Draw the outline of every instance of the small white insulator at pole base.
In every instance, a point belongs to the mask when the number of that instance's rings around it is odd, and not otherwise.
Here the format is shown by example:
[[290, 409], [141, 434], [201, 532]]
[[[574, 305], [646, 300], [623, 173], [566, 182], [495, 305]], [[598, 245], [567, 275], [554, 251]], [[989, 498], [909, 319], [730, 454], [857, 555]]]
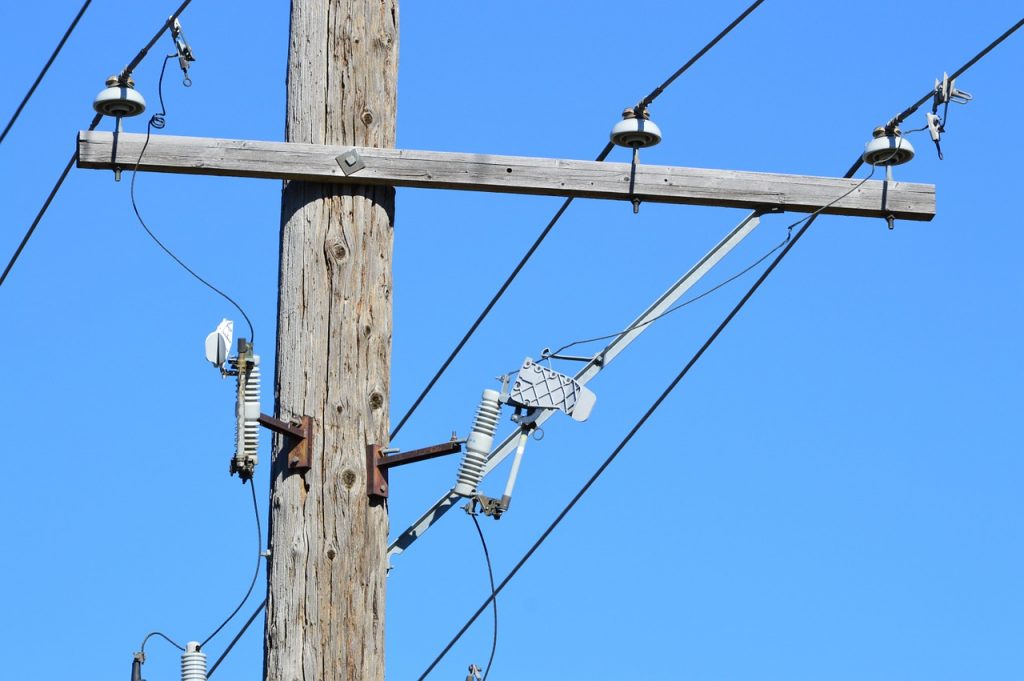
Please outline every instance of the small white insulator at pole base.
[[483, 393], [472, 430], [466, 441], [466, 452], [460, 465], [454, 493], [464, 497], [471, 497], [476, 493], [478, 485], [483, 478], [485, 465], [492, 446], [500, 414], [500, 395], [498, 391], [487, 389]]
[[186, 650], [181, 657], [181, 681], [207, 681], [207, 659], [205, 653], [200, 652], [200, 643], [193, 641], [186, 643]]

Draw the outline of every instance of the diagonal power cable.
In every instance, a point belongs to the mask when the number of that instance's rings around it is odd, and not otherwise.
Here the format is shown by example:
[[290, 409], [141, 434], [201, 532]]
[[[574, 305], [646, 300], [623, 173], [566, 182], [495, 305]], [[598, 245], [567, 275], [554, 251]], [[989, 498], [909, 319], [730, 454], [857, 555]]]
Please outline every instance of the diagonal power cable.
[[[569, 197], [563, 203], [473, 323], [421, 392], [390, 433], [389, 439], [393, 440], [451, 364], [542, 243], [573, 201], [573, 197]], [[692, 66], [758, 7], [765, 0], [756, 0], [732, 22], [696, 53], [664, 82], [648, 94], [642, 101], [641, 109], [645, 108], [659, 96], [674, 81]], [[596, 158], [597, 163], [604, 161], [615, 146], [610, 141]]]
[[9, 121], [0, 134], [0, 144], [4, 140], [51, 66], [59, 54], [80, 20], [91, 3], [91, 0], [86, 0], [83, 4], [41, 70], [16, 109]]
[[[75, 163], [78, 157], [77, 149], [72, 155], [30, 226], [23, 237], [0, 277], [0, 285], [1, 287], [33, 234]], [[94, 130], [102, 120], [102, 115], [96, 114], [88, 128], [89, 132]]]
[[[525, 553], [510, 571], [422, 674], [417, 681], [423, 681], [527, 562], [648, 420], [741, 310], [777, 266], [800, 240], [820, 214], [823, 207], [803, 219], [803, 225], [773, 260], [744, 295], [621, 441]], [[1024, 24], [1022, 19], [971, 59], [955, 72], [956, 76], [961, 75]], [[851, 178], [863, 164], [862, 158], [858, 157], [845, 174], [844, 178]], [[900, 115], [902, 120], [912, 113], [913, 106]], [[928, 100], [930, 93], [915, 106]]]
[[[71, 157], [29, 228], [0, 276], [0, 285], [1, 287], [39, 224], [77, 159], [77, 150]], [[185, 0], [165, 22], [146, 46], [142, 49], [122, 72], [123, 76], [127, 77], [142, 60], [155, 43], [188, 6], [192, 0]], [[102, 119], [102, 115], [96, 114], [87, 130], [91, 131], [96, 129]]]

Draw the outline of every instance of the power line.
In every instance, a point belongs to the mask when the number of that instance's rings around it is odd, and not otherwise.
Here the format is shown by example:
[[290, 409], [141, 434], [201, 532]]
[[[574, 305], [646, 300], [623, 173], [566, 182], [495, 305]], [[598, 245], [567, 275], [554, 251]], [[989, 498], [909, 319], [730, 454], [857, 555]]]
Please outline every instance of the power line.
[[201, 642], [200, 647], [201, 649], [211, 640], [228, 624], [244, 605], [250, 596], [256, 583], [260, 570], [262, 558], [262, 531], [254, 484], [251, 479], [247, 482], [251, 490], [253, 507], [257, 533], [257, 548], [256, 567], [250, 584], [247, 591], [238, 605], [232, 612], [214, 631]]
[[[569, 197], [563, 203], [485, 307], [413, 403], [390, 433], [389, 440], [393, 440], [424, 399], [457, 356], [482, 322], [532, 256], [573, 201], [575, 197]], [[614, 144], [608, 143], [595, 160], [599, 162], [604, 161], [613, 148]]]
[[[3, 284], [18, 258], [32, 236], [35, 230], [77, 159], [77, 150], [71, 157], [37, 215], [33, 221], [9, 262], [0, 276], [0, 287]], [[165, 22], [146, 46], [139, 52], [122, 73], [128, 76], [138, 66], [155, 43], [189, 5], [192, 0], [185, 0]], [[89, 125], [88, 130], [93, 132], [102, 119], [102, 114], [97, 114]]]
[[646, 109], [667, 87], [692, 66], [758, 7], [765, 0], [756, 0], [731, 23], [664, 82], [643, 99], [637, 106], [638, 112]]
[[144, 155], [151, 139], [152, 129], [162, 129], [165, 125], [166, 108], [164, 104], [163, 93], [163, 81], [168, 61], [178, 56], [176, 53], [165, 56], [158, 81], [158, 94], [161, 110], [150, 118], [147, 124], [146, 138], [133, 171], [130, 183], [130, 198], [132, 207], [136, 217], [147, 234], [164, 252], [193, 277], [233, 305], [243, 317], [249, 326], [251, 343], [255, 342], [254, 326], [242, 306], [231, 297], [198, 274], [161, 241], [149, 227], [143, 218], [138, 207], [135, 192], [136, 178]]
[[162, 632], [154, 631], [146, 635], [143, 640], [140, 647], [140, 651], [143, 655], [145, 652], [145, 647], [149, 639], [155, 636], [163, 639], [178, 650], [185, 651], [185, 647], [181, 645]]
[[[529, 260], [573, 201], [573, 197], [568, 197], [563, 203], [549, 222], [541, 232], [513, 270], [427, 384], [390, 433], [389, 439], [393, 440], [451, 364], [485, 318]], [[692, 57], [668, 79], [643, 99], [643, 109], [658, 96], [677, 78], [694, 64], [759, 6], [765, 0], [757, 0]], [[597, 163], [604, 161], [615, 146], [610, 141], [596, 158]]]
[[[476, 611], [418, 679], [422, 681], [435, 667], [523, 566], [600, 476], [706, 351], [759, 288], [771, 273], [809, 229], [825, 206], [801, 220], [804, 224], [727, 315], [719, 325], [612, 452], [522, 557], [489, 597]], [[961, 75], [1024, 24], [1024, 18], [996, 39], [955, 72], [956, 77]], [[843, 176], [848, 179], [852, 177], [863, 164], [863, 159], [859, 156]], [[927, 96], [919, 102], [927, 101]]]
[[184, 0], [180, 6], [175, 10], [145, 46], [138, 53], [122, 72], [123, 77], [129, 76], [142, 61], [166, 30], [172, 26], [175, 20], [179, 18], [186, 8], [190, 5], [192, 0]]
[[874, 166], [871, 173], [851, 190], [792, 225], [805, 223], [793, 238], [787, 241], [782, 250], [758, 278], [752, 286], [654, 402], [609, 455], [520, 559], [508, 574], [435, 659], [418, 679], [423, 681], [481, 614], [518, 572], [615, 459], [717, 338], [801, 237], [821, 212], [857, 189], [873, 175]]
[[[36, 228], [46, 212], [76, 161], [77, 157], [77, 149], [72, 155], [30, 226], [23, 237], [0, 277], [0, 286], [2, 286], [17, 260], [31, 238]], [[98, 113], [93, 119], [88, 128], [89, 132], [96, 129], [103, 116]]]
[[[1008, 29], [950, 75], [950, 80], [954, 80], [964, 73], [1010, 36], [1024, 25], [1024, 18], [1023, 18]], [[933, 98], [934, 93], [934, 89], [927, 93], [899, 114], [892, 120], [892, 124], [897, 125], [914, 113], [924, 103]]]
[[496, 593], [493, 570], [488, 548], [482, 529], [477, 518], [477, 514], [474, 511], [469, 514], [473, 522], [480, 539], [486, 562], [491, 592], [491, 601], [493, 612], [493, 634], [491, 652], [484, 673], [482, 681], [486, 681], [490, 673], [495, 655], [498, 638], [498, 613], [496, 597]]
[[[540, 355], [542, 359], [551, 358], [558, 359], [557, 355], [570, 348], [580, 345], [607, 340], [617, 337], [634, 329], [644, 327], [704, 298], [720, 289], [751, 271], [786, 244], [792, 236], [789, 230], [785, 239], [748, 266], [705, 291], [679, 303], [661, 314], [643, 322], [611, 334], [572, 341], [552, 351], [546, 351]], [[791, 230], [798, 223], [794, 223], [787, 228]]]
[[226, 648], [210, 668], [207, 674], [208, 679], [213, 674], [258, 616], [265, 608], [267, 601], [265, 599], [252, 614]]
[[74, 18], [33, 83], [23, 98], [9, 121], [0, 135], [0, 143], [2, 143], [31, 97], [49, 69], [57, 57], [88, 7], [91, 3], [91, 0], [86, 0]]

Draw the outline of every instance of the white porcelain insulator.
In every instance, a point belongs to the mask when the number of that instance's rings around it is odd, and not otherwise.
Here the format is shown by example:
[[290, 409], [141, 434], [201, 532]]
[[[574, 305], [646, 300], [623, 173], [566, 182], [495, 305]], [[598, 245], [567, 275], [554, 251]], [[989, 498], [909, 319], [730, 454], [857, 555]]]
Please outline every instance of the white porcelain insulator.
[[258, 450], [261, 380], [259, 355], [252, 355], [252, 367], [247, 371], [239, 371], [238, 380], [244, 384], [240, 387], [240, 398], [236, 405], [236, 450], [232, 465], [232, 473], [238, 473], [244, 480], [251, 476], [252, 472], [258, 462]]
[[189, 642], [186, 646], [186, 652], [181, 655], [181, 681], [207, 681], [207, 658], [205, 654], [199, 651], [199, 642]]
[[482, 479], [487, 458], [491, 450], [500, 415], [500, 395], [496, 390], [484, 390], [472, 430], [466, 442], [466, 450], [458, 472], [457, 483], [453, 491], [462, 497], [471, 497], [476, 493], [477, 487]]
[[140, 93], [133, 88], [118, 85], [113, 87], [108, 87], [100, 92], [95, 99], [93, 105], [94, 110], [106, 116], [117, 117], [129, 117], [138, 115], [144, 112], [146, 108], [146, 102]]

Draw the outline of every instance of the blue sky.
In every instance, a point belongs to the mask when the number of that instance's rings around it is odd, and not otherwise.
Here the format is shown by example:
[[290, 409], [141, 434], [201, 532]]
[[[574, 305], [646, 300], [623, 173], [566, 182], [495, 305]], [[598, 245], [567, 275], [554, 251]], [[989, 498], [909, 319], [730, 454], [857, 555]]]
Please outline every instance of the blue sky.
[[[1022, 385], [1019, 184], [1022, 34], [991, 53], [957, 83], [976, 100], [951, 109], [940, 163], [927, 136], [912, 136], [919, 155], [895, 177], [937, 185], [938, 216], [930, 223], [823, 217], [500, 598], [500, 639], [492, 679], [563, 678], [802, 679], [1022, 678]], [[9, 678], [127, 675], [142, 636], [156, 628], [181, 641], [204, 638], [234, 606], [251, 578], [255, 538], [248, 490], [226, 474], [233, 436], [233, 388], [202, 359], [202, 339], [232, 308], [192, 280], [150, 242], [131, 214], [127, 185], [103, 171], [74, 170], [0, 294], [0, 409], [10, 478], [0, 499], [6, 548], [0, 570], [0, 609]], [[859, 154], [870, 133], [1021, 17], [1005, 2], [830, 3], [770, 0], [651, 106], [665, 142], [641, 154], [647, 163], [840, 176]], [[406, 3], [402, 4], [398, 136], [399, 147], [583, 159], [595, 157], [620, 113], [659, 83], [745, 7], [746, 3], [523, 2]], [[626, 324], [743, 216], [731, 209], [644, 205], [636, 217], [626, 203], [577, 201], [394, 444], [410, 450], [467, 431], [482, 388], [544, 347], [616, 331]], [[556, 209], [560, 199], [400, 189], [396, 213], [392, 417], [400, 416]], [[752, 273], [656, 325], [590, 385], [599, 401], [587, 424], [556, 417], [528, 449], [511, 511], [484, 526], [499, 579], [615, 445], [755, 278]], [[241, 302], [253, 319], [266, 378], [264, 411], [272, 411], [280, 182], [140, 174], [138, 204], [152, 227], [183, 259]], [[0, 151], [5, 187], [0, 253], [11, 254], [70, 153], [104, 79], [124, 66], [177, 3], [95, 1]], [[167, 134], [278, 140], [282, 138], [288, 3], [195, 3], [182, 18], [197, 57], [188, 90], [172, 67], [166, 79]], [[470, 519], [454, 511], [396, 561], [388, 580], [388, 679], [415, 679], [488, 593], [482, 554]], [[81, 3], [4, 3], [6, 85], [0, 98], [0, 120], [10, 114]], [[443, 458], [392, 473], [391, 523], [399, 532], [454, 482], [457, 461]], [[744, 268], [781, 240], [794, 215], [772, 216], [706, 279], [709, 286]], [[489, 615], [480, 620], [430, 678], [463, 679], [468, 663], [486, 663], [491, 634]], [[220, 669], [216, 678], [259, 678], [263, 626], [254, 626]], [[156, 640], [147, 645], [149, 681], [178, 677], [178, 652]], [[166, 36], [135, 74], [154, 112], [160, 55], [172, 45]], [[207, 646], [213, 660], [237, 629], [240, 618]], [[255, 477], [265, 527], [267, 466]], [[500, 493], [503, 468], [484, 491]]]

